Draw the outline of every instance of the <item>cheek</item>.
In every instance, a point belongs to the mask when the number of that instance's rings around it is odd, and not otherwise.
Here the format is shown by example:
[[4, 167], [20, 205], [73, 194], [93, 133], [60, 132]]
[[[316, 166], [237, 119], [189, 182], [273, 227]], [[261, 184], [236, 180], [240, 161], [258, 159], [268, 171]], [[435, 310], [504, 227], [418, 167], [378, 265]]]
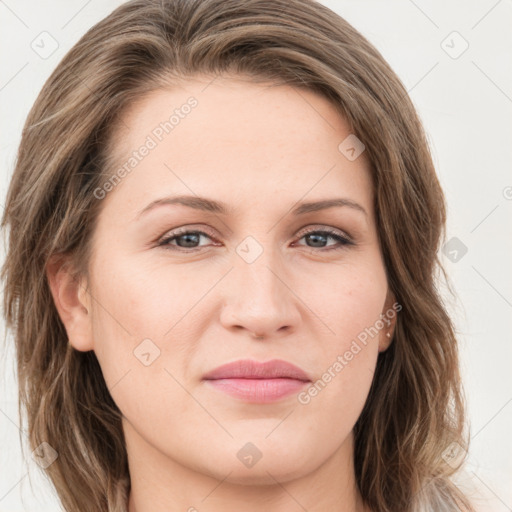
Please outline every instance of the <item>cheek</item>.
[[184, 313], [184, 300], [188, 289], [195, 288], [181, 271], [175, 270], [172, 277], [168, 270], [166, 275], [161, 270], [160, 272], [146, 268], [136, 259], [117, 257], [115, 265], [102, 264], [100, 259], [96, 262], [95, 285], [95, 320], [94, 327], [98, 336], [97, 340], [101, 345], [103, 340], [119, 344], [120, 349], [133, 348], [144, 339], [150, 339], [159, 344], [164, 334], [168, 332]]
[[[179, 328], [174, 329], [163, 341], [162, 333], [169, 331], [182, 315], [179, 307], [173, 309], [168, 297], [176, 296], [161, 280], [149, 281], [147, 273], [119, 266], [101, 275], [101, 286], [96, 288], [95, 306], [93, 312], [94, 351], [101, 367], [105, 381], [113, 399], [125, 417], [136, 424], [139, 431], [162, 431], [172, 426], [177, 420], [176, 409], [185, 414], [190, 404], [190, 398], [177, 383], [184, 381], [181, 369], [186, 368], [186, 354], [175, 340], [182, 340]], [[161, 296], [167, 290], [167, 302]]]
[[309, 279], [298, 289], [311, 309], [322, 321], [322, 332], [334, 341], [330, 345], [337, 350], [343, 349], [353, 339], [360, 335], [364, 339], [364, 333], [370, 329], [375, 336], [375, 325], [379, 319], [384, 305], [388, 287], [385, 271], [380, 259], [379, 252], [374, 254], [370, 254], [360, 258], [355, 257], [345, 263], [336, 266], [332, 265], [318, 268], [315, 272], [314, 279]]
[[184, 412], [193, 406], [187, 393], [183, 391], [179, 383], [186, 385], [190, 363], [201, 337], [201, 317], [205, 303], [197, 302], [210, 289], [212, 280], [216, 279], [213, 271], [195, 273], [183, 271], [179, 266], [145, 264], [136, 258], [110, 257], [107, 261], [116, 261], [115, 265], [107, 264], [106, 254], [101, 258], [97, 258], [94, 265], [94, 278], [93, 324], [94, 350], [100, 364], [107, 385], [116, 404], [128, 418], [139, 418], [151, 425], [159, 423], [170, 425], [177, 417], [170, 412], [178, 410]]
[[118, 258], [112, 259], [117, 263], [113, 265], [105, 259], [95, 261], [94, 274], [92, 322], [94, 343], [94, 351], [99, 362], [106, 382], [109, 389], [116, 388], [111, 392], [114, 399], [120, 388], [129, 388], [135, 400], [137, 394], [143, 393], [146, 383], [141, 373], [145, 371], [147, 377], [150, 370], [162, 354], [160, 333], [171, 328], [172, 317], [164, 312], [160, 301], [146, 275], [139, 267], [129, 266]]
[[317, 355], [315, 366], [318, 370], [316, 382], [299, 398], [299, 402], [311, 408], [311, 413], [316, 414], [323, 410], [329, 411], [329, 416], [340, 425], [351, 426], [357, 419], [362, 409], [371, 385], [378, 355], [379, 338], [384, 335], [381, 331], [383, 325], [380, 319], [387, 292], [387, 282], [384, 267], [379, 263], [380, 259], [376, 258], [366, 264], [362, 261], [352, 265], [347, 265], [337, 271], [329, 270], [329, 276], [317, 275], [308, 297], [310, 306], [322, 320], [323, 332], [321, 339], [321, 351], [316, 347], [309, 347], [310, 352]]

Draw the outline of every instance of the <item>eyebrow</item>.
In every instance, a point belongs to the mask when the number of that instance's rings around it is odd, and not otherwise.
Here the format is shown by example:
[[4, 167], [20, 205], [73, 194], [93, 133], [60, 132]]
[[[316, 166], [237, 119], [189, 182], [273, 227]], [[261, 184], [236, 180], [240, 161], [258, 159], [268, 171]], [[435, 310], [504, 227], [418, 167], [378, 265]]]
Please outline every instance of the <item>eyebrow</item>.
[[[145, 207], [137, 214], [136, 219], [149, 211], [161, 205], [173, 205], [178, 204], [199, 210], [222, 215], [229, 215], [233, 210], [224, 203], [203, 197], [186, 195], [167, 197], [158, 199], [152, 202]], [[292, 215], [296, 216], [327, 209], [334, 207], [348, 207], [361, 212], [367, 217], [367, 211], [358, 203], [346, 198], [333, 198], [310, 202], [303, 202], [291, 210]]]

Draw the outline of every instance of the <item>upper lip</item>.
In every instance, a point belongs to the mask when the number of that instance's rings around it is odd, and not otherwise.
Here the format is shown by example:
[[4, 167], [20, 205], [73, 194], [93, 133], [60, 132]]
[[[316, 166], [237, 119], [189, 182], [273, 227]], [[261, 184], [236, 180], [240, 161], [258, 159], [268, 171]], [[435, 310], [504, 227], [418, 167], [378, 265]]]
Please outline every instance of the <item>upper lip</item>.
[[308, 375], [300, 368], [286, 361], [275, 359], [270, 361], [260, 362], [253, 360], [239, 360], [222, 365], [207, 373], [203, 378], [205, 380], [210, 380], [236, 378], [258, 379], [281, 378], [290, 378], [305, 381], [310, 381]]

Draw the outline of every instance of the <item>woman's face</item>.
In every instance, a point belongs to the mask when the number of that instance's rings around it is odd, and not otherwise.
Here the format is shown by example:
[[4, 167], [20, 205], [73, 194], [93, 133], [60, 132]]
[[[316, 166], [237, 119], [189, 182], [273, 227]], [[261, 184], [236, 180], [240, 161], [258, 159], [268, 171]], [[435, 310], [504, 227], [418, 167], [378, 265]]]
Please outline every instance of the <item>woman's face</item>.
[[[89, 295], [83, 299], [91, 322], [89, 343], [77, 344], [76, 349], [94, 350], [113, 398], [122, 412], [128, 450], [163, 464], [174, 464], [234, 482], [274, 483], [274, 478], [284, 481], [309, 473], [329, 461], [335, 453], [350, 453], [353, 427], [362, 410], [373, 378], [378, 353], [390, 344], [382, 314], [389, 318], [392, 305], [376, 230], [370, 170], [363, 148], [328, 101], [314, 93], [285, 86], [266, 87], [233, 77], [188, 81], [180, 88], [152, 93], [124, 114], [114, 142], [115, 177], [94, 192], [103, 205], [93, 240], [93, 251], [89, 269]], [[287, 378], [278, 369], [274, 379], [204, 379], [216, 367], [240, 360], [267, 361], [280, 359], [301, 368], [309, 382]], [[322, 208], [322, 201], [338, 201], [337, 205]]]

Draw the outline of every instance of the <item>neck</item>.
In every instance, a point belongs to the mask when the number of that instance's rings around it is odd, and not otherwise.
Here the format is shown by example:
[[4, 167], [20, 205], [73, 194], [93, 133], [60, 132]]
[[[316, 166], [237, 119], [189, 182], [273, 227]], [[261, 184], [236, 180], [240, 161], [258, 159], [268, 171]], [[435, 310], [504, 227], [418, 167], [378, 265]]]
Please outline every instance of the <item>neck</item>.
[[314, 470], [297, 478], [288, 479], [284, 474], [273, 474], [269, 466], [251, 481], [235, 479], [228, 471], [226, 475], [214, 475], [215, 467], [194, 468], [180, 463], [168, 455], [163, 454], [141, 438], [133, 428], [125, 422], [124, 427], [127, 446], [131, 485], [128, 503], [128, 512], [229, 512], [243, 510], [247, 512], [260, 512], [263, 506], [266, 512], [286, 512], [306, 510], [310, 512], [322, 512], [326, 510], [340, 512], [370, 512], [363, 503], [356, 484], [353, 463], [353, 438], [352, 433], [332, 456]]

